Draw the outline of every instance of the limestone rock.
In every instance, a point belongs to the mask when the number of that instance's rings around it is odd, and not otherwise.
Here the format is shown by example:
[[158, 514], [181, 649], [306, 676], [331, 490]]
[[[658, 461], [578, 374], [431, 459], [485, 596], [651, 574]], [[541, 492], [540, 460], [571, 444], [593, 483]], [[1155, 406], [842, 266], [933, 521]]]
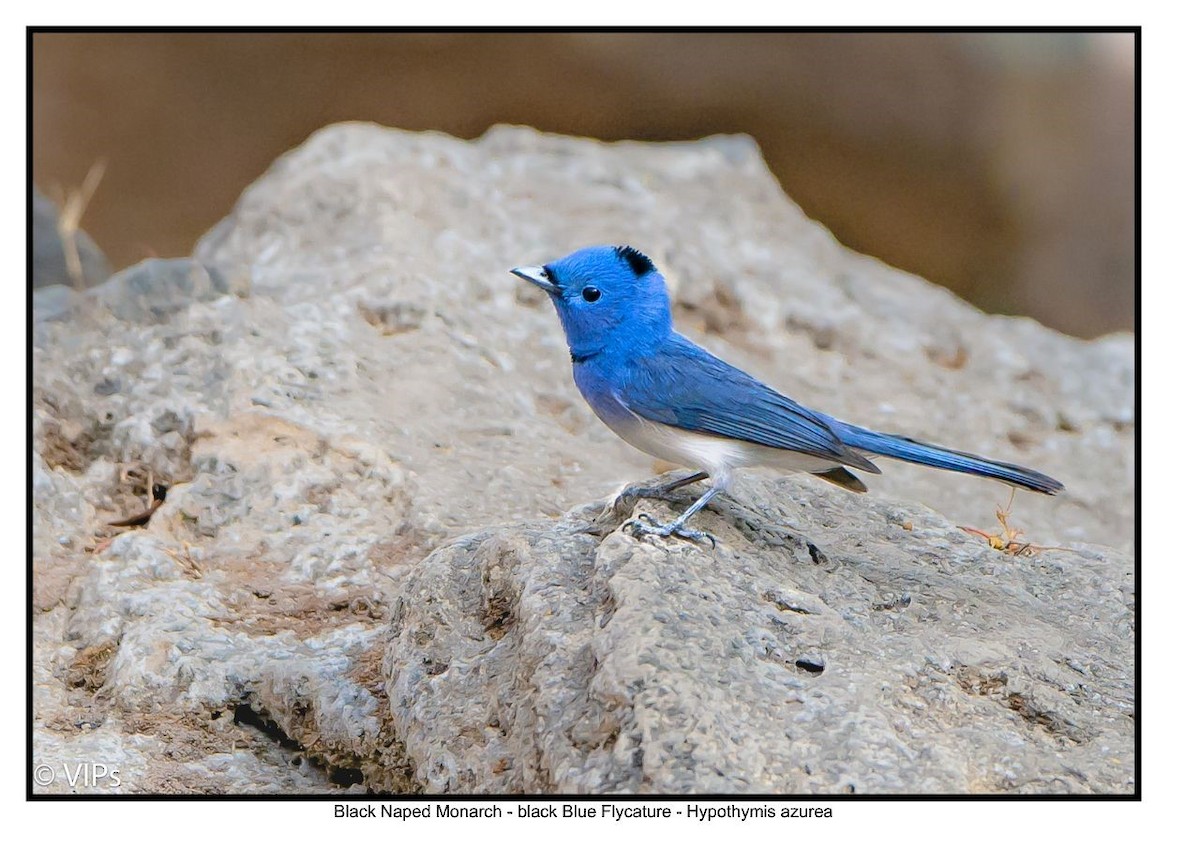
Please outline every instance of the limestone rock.
[[[1132, 791], [1133, 356], [1128, 336], [1083, 343], [1022, 320], [984, 315], [932, 285], [845, 250], [785, 198], [747, 139], [608, 145], [500, 127], [475, 142], [347, 124], [324, 130], [276, 163], [186, 260], [147, 264], [82, 295], [34, 301], [35, 760], [113, 759], [130, 779], [112, 791], [218, 792], [399, 791]], [[578, 397], [552, 308], [506, 271], [598, 242], [633, 243], [653, 256], [673, 285], [681, 330], [800, 401], [848, 420], [1034, 466], [1068, 484], [1056, 500], [1020, 493], [1010, 515], [1036, 556], [1008, 556], [954, 525], [992, 530], [1009, 491], [996, 483], [890, 463], [862, 497], [804, 478], [749, 472], [699, 520], [723, 542], [713, 551], [679, 542], [637, 542], [620, 531], [621, 518], [639, 509], [664, 517], [679, 504], [604, 502], [623, 485], [662, 470], [604, 429]], [[170, 486], [145, 528], [119, 532], [107, 523], [145, 510], [154, 482]]]
[[402, 577], [389, 652], [388, 695], [419, 785], [438, 792], [832, 793], [837, 792], [1122, 792], [1131, 790], [1132, 622], [1128, 559], [1109, 550], [1059, 551], [1024, 560], [964, 543], [962, 532], [928, 509], [825, 491], [821, 483], [790, 479], [746, 484], [741, 502], [721, 498], [698, 524], [722, 540], [715, 550], [682, 542], [638, 542], [616, 529], [628, 511], [606, 516], [593, 505], [559, 520], [483, 531], [440, 549]]

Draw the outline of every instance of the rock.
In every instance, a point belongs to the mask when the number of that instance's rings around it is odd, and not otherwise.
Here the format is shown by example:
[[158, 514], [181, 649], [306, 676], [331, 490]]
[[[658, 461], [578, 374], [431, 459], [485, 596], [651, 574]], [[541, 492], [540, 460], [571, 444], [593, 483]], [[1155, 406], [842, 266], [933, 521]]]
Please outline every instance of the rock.
[[[402, 577], [388, 653], [388, 697], [418, 784], [433, 792], [691, 793], [1122, 792], [1132, 788], [1132, 624], [1128, 559], [1100, 549], [1049, 553], [1025, 561], [964, 542], [963, 533], [930, 510], [825, 491], [818, 482], [791, 479], [747, 483], [740, 503], [727, 499], [698, 524], [723, 540], [714, 551], [686, 543], [637, 543], [592, 505], [562, 519], [482, 531], [440, 549]], [[821, 542], [817, 548], [794, 527], [802, 521]], [[668, 513], [656, 505], [640, 504], [663, 517]]]
[[[107, 791], [705, 791], [1132, 791], [1133, 345], [1127, 335], [1082, 343], [1021, 319], [986, 316], [927, 283], [844, 249], [786, 200], [748, 139], [615, 146], [500, 127], [473, 143], [358, 124], [329, 127], [277, 162], [186, 260], [142, 265], [36, 325], [34, 359], [35, 751], [74, 761], [110, 755], [138, 780]], [[714, 551], [674, 541], [636, 542], [619, 529], [634, 510], [665, 517], [680, 505], [604, 500], [657, 467], [597, 423], [576, 393], [553, 310], [506, 271], [597, 242], [635, 242], [667, 272], [682, 330], [805, 403], [852, 421], [1034, 466], [1067, 482], [1063, 497], [1017, 496], [1008, 521], [1024, 529], [1031, 557], [1003, 554], [955, 524], [991, 531], [1009, 490], [995, 483], [889, 463], [864, 497], [810, 479], [749, 472], [698, 521], [722, 541]], [[118, 533], [106, 523], [144, 511], [152, 481], [171, 485], [145, 529]]]
[[185, 310], [195, 303], [215, 300], [228, 294], [247, 295], [245, 286], [232, 285], [219, 270], [204, 265], [190, 258], [175, 259], [147, 259], [110, 277], [104, 284], [85, 292], [77, 292], [67, 286], [54, 286], [35, 292], [35, 319], [36, 323], [63, 320], [69, 316], [69, 309], [73, 306], [84, 312], [105, 308], [121, 321], [131, 323], [160, 323], [177, 312]]
[[188, 308], [193, 303], [214, 300], [231, 293], [246, 293], [235, 291], [220, 271], [187, 258], [181, 259], [148, 259], [119, 273], [94, 294], [99, 302], [109, 307], [117, 319], [127, 322], [162, 322], [175, 313]]
[[61, 235], [58, 228], [59, 211], [55, 205], [34, 187], [31, 198], [32, 210], [33, 285], [35, 289], [50, 286], [64, 286], [69, 288], [94, 286], [106, 280], [112, 273], [111, 266], [102, 251], [88, 235], [80, 229], [73, 235], [80, 264], [81, 280], [75, 280], [70, 272]]

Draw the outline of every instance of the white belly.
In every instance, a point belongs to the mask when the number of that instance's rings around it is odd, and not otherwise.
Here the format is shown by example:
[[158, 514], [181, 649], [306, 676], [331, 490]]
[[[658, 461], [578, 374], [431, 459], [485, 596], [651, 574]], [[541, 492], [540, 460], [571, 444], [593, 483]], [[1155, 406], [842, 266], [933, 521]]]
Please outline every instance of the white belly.
[[777, 449], [751, 443], [693, 432], [651, 421], [631, 413], [631, 418], [618, 422], [604, 422], [623, 439], [643, 452], [689, 469], [700, 469], [708, 473], [715, 483], [728, 484], [733, 469], [752, 466], [768, 466], [794, 471], [822, 472], [840, 467], [838, 463], [792, 451]]

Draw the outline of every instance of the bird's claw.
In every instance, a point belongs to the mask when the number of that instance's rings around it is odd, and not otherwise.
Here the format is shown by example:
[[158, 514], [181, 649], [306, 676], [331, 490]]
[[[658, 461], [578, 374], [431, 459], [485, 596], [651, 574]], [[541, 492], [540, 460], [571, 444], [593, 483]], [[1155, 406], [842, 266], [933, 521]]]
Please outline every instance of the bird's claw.
[[717, 544], [717, 538], [706, 532], [692, 529], [674, 522], [662, 525], [647, 514], [643, 513], [639, 515], [637, 519], [630, 520], [625, 525], [630, 531], [634, 538], [640, 540], [647, 535], [663, 537], [675, 536], [691, 542], [699, 543], [706, 540], [715, 551]]

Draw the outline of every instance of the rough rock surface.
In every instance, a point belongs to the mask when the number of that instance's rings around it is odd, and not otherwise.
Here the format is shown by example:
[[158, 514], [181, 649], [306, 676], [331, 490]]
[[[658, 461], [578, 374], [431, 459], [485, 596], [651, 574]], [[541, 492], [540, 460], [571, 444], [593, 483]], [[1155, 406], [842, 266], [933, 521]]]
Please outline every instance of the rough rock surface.
[[[137, 268], [89, 291], [35, 303], [34, 468], [35, 762], [108, 762], [128, 792], [533, 791], [1131, 792], [1133, 787], [1133, 360], [1129, 336], [1082, 343], [1021, 319], [985, 316], [932, 285], [844, 249], [785, 198], [745, 138], [668, 145], [602, 144], [501, 127], [475, 142], [344, 124], [323, 131], [277, 162], [186, 260]], [[1067, 482], [1059, 499], [1018, 494], [1009, 519], [1038, 548], [1007, 555], [954, 525], [991, 531], [1009, 490], [997, 483], [890, 463], [863, 497], [808, 478], [749, 473], [698, 522], [722, 541], [715, 550], [676, 541], [637, 542], [621, 531], [622, 517], [644, 510], [665, 518], [678, 504], [610, 502], [620, 486], [663, 470], [604, 430], [576, 394], [552, 309], [506, 271], [598, 242], [632, 242], [654, 257], [675, 288], [677, 321], [686, 333], [804, 402], [849, 420], [1031, 465]], [[126, 531], [106, 524], [144, 510], [152, 482], [172, 487], [145, 527]], [[45, 791], [76, 792], [60, 768]]]

